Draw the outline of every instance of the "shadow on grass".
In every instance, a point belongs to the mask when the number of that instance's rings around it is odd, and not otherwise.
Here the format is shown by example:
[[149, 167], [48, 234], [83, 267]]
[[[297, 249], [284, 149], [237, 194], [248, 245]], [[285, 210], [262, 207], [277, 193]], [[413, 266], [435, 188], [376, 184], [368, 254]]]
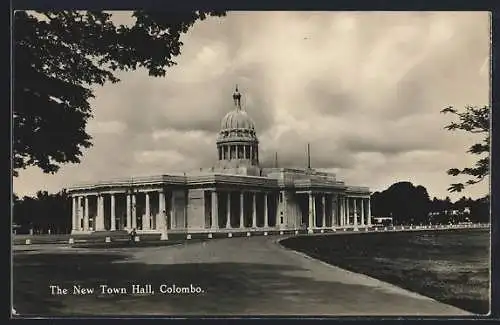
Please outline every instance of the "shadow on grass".
[[337, 236], [296, 237], [281, 241], [282, 246], [302, 252], [312, 257], [354, 272], [364, 274], [457, 307], [478, 314], [486, 314], [490, 311], [489, 296], [489, 232], [482, 230], [459, 230], [450, 232], [373, 233], [350, 236], [343, 235]]

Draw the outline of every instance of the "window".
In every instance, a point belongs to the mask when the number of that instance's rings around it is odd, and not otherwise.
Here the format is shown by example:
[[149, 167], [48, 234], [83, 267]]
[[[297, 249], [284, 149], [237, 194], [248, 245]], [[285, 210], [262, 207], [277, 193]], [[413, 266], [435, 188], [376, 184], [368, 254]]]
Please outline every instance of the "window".
[[279, 195], [279, 202], [282, 203], [283, 201], [283, 193], [280, 192]]
[[280, 223], [283, 224], [283, 216], [281, 216], [280, 219]]

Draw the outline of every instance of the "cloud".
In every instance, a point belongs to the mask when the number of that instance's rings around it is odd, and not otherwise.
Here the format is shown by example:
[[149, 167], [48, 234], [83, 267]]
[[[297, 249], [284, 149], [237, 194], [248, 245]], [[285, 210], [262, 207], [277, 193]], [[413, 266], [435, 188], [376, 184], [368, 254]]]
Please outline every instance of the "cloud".
[[123, 133], [126, 129], [127, 125], [120, 121], [99, 121], [91, 120], [88, 124], [86, 129], [89, 134], [119, 134]]
[[[457, 180], [445, 174], [448, 168], [469, 166], [476, 159], [465, 152], [478, 139], [473, 135], [447, 132], [443, 127], [450, 122], [450, 116], [438, 113], [444, 106], [485, 105], [489, 103], [489, 64], [490, 42], [488, 13], [482, 12], [230, 12], [227, 17], [198, 22], [182, 39], [184, 46], [175, 66], [169, 69], [165, 78], [152, 78], [143, 70], [118, 74], [122, 82], [96, 88], [92, 105], [95, 117], [87, 127], [94, 139], [94, 146], [86, 151], [81, 164], [64, 166], [59, 174], [50, 176], [31, 170], [21, 171], [21, 176], [14, 181], [15, 190], [21, 193], [33, 192], [43, 186], [55, 190], [78, 181], [88, 181], [111, 177], [177, 172], [212, 166], [216, 159], [215, 141], [222, 117], [233, 108], [232, 94], [235, 84], [239, 85], [244, 107], [255, 122], [260, 142], [260, 158], [264, 166], [273, 165], [276, 151], [280, 166], [303, 167], [307, 164], [306, 145], [311, 145], [313, 167], [336, 172], [339, 178], [356, 185], [366, 185], [377, 191], [399, 180], [410, 180], [425, 186], [432, 195], [445, 196], [448, 185]], [[466, 195], [478, 196], [487, 192], [489, 186], [485, 183], [471, 189]], [[126, 15], [122, 14], [118, 21], [128, 22]]]

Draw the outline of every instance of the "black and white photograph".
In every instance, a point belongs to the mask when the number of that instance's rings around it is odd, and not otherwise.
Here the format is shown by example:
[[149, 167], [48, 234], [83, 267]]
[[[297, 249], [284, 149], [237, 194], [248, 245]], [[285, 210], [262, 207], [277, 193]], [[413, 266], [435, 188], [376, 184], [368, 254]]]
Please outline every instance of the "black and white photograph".
[[296, 11], [36, 10], [12, 11], [12, 113], [11, 318], [91, 317], [301, 317], [472, 317], [491, 313], [490, 124], [491, 98], [491, 14], [486, 11]]

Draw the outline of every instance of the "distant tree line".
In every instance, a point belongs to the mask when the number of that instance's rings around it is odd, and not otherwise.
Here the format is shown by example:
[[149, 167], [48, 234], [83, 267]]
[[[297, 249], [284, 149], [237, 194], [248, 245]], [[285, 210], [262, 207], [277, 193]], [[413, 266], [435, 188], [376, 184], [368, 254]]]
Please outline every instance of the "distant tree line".
[[398, 225], [411, 224], [427, 224], [431, 223], [435, 224], [454, 223], [467, 221], [476, 222], [489, 222], [489, 202], [488, 197], [480, 198], [475, 200], [470, 198], [463, 197], [453, 203], [448, 196], [444, 199], [430, 198], [426, 188], [420, 185], [416, 186], [409, 182], [399, 182], [380, 192], [374, 192], [371, 197], [371, 211], [373, 217], [393, 217], [393, 223]]
[[34, 197], [26, 196], [20, 198], [14, 194], [13, 201], [13, 223], [19, 227], [16, 231], [17, 234], [29, 233], [30, 229], [36, 234], [41, 233], [46, 234], [50, 232], [51, 234], [62, 233], [69, 233], [72, 227], [71, 220], [71, 201], [68, 195], [63, 191], [54, 194], [50, 194], [46, 191], [38, 191]]

